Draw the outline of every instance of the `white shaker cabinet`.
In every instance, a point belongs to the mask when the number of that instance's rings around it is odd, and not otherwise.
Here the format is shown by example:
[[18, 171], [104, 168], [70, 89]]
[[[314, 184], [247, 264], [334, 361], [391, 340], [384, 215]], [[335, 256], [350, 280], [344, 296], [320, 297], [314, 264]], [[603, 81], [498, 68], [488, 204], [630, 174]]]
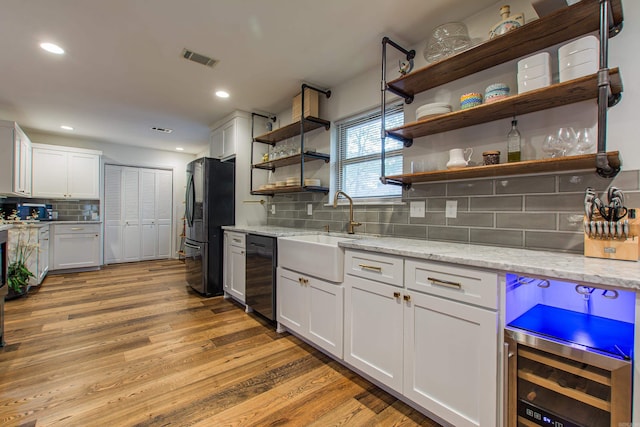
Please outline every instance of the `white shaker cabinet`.
[[384, 283], [377, 282], [346, 274], [344, 283], [345, 287], [345, 313], [344, 360], [354, 367], [375, 379], [397, 391], [402, 393], [403, 367], [403, 306], [401, 298], [402, 288]]
[[49, 224], [39, 225], [16, 226], [10, 229], [8, 233], [9, 248], [8, 253], [8, 259], [13, 260], [15, 256], [15, 251], [18, 244], [22, 246], [30, 246], [32, 249], [28, 257], [26, 265], [28, 269], [34, 276], [29, 279], [29, 286], [40, 285], [48, 272], [49, 268]]
[[343, 357], [343, 331], [344, 327], [343, 318], [344, 290], [342, 284], [326, 281], [315, 277], [278, 267], [277, 280], [277, 320], [280, 325], [305, 338], [327, 352], [339, 358]]
[[32, 159], [33, 172], [32, 177], [33, 196], [57, 199], [88, 199], [92, 200], [99, 199], [100, 159], [101, 151], [89, 150], [68, 147], [37, 144], [33, 144]]
[[10, 194], [25, 197], [31, 196], [32, 188], [32, 143], [16, 122], [0, 120], [0, 144], [3, 154], [0, 158], [0, 194]]
[[41, 284], [47, 274], [49, 270], [49, 259], [50, 237], [50, 229], [49, 225], [44, 225], [38, 229], [38, 255], [37, 272], [36, 276], [38, 284]]
[[97, 223], [80, 223], [76, 224], [52, 224], [53, 232], [53, 245], [52, 249], [53, 257], [53, 263], [52, 270], [73, 269], [82, 269], [100, 266], [100, 232], [101, 226]]
[[247, 131], [248, 127], [248, 121], [246, 117], [242, 116], [238, 116], [230, 119], [211, 131], [210, 142], [210, 147], [211, 157], [217, 158], [224, 161], [235, 157], [239, 146], [244, 141], [250, 143], [250, 136]]
[[224, 258], [223, 281], [224, 292], [243, 304], [246, 302], [246, 234], [236, 232], [224, 231]]
[[498, 294], [498, 279], [496, 273], [448, 264], [409, 259], [360, 251], [346, 250], [345, 255], [345, 362], [399, 393], [437, 416], [458, 427], [488, 426], [497, 426]]

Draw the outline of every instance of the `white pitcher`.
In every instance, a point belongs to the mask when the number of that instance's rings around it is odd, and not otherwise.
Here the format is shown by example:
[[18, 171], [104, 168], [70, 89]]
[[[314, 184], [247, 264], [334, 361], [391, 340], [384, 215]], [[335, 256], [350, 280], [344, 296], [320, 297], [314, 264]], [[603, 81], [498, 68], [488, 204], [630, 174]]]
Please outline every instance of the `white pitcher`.
[[449, 160], [446, 165], [447, 169], [462, 168], [466, 167], [469, 163], [473, 150], [472, 148], [467, 148], [465, 149], [459, 148], [449, 150]]

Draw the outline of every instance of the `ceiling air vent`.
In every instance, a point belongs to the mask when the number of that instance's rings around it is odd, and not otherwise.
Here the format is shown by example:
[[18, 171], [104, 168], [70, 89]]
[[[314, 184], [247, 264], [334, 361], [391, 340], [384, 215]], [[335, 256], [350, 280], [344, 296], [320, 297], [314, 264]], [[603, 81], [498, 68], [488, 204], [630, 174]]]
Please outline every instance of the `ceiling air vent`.
[[189, 50], [184, 48], [182, 52], [182, 56], [186, 59], [195, 62], [209, 67], [213, 67], [218, 61], [214, 59], [209, 57]]
[[151, 129], [158, 132], [165, 133], [169, 134], [173, 132], [173, 129], [157, 127], [152, 127]]

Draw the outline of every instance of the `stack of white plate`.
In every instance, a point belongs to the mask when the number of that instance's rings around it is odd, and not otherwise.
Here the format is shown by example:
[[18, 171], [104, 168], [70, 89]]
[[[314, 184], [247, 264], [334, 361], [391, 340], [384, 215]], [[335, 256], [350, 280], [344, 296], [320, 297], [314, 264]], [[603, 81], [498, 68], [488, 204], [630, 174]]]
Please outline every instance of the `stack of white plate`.
[[420, 120], [429, 116], [444, 114], [451, 112], [452, 108], [450, 104], [439, 102], [422, 105], [416, 109], [416, 120]]
[[298, 177], [287, 177], [286, 182], [286, 186], [300, 186], [300, 178]]
[[598, 71], [599, 41], [597, 37], [591, 35], [576, 40], [558, 48], [559, 77], [559, 81], [563, 82], [575, 79], [584, 76], [594, 74]]
[[314, 186], [318, 187], [321, 186], [321, 181], [320, 179], [310, 178], [305, 178], [304, 182], [305, 186]]
[[287, 184], [287, 182], [285, 181], [276, 181], [275, 186], [276, 187], [285, 187]]

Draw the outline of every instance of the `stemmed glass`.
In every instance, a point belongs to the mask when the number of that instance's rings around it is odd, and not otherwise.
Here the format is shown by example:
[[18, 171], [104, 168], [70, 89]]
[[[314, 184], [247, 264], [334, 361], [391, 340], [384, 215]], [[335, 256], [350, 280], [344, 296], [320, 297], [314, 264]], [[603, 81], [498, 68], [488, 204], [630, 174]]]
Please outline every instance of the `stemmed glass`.
[[577, 154], [585, 154], [591, 152], [595, 144], [595, 138], [593, 132], [591, 128], [581, 128], [577, 133], [577, 137], [576, 150]]
[[562, 127], [557, 130], [557, 135], [558, 144], [561, 149], [560, 156], [564, 156], [573, 154], [573, 150], [575, 149], [577, 138], [576, 134], [573, 128], [569, 127]]
[[547, 135], [543, 143], [542, 147], [542, 151], [546, 153], [546, 158], [552, 158], [559, 157], [561, 152], [561, 148], [559, 146], [558, 139], [553, 135]]

